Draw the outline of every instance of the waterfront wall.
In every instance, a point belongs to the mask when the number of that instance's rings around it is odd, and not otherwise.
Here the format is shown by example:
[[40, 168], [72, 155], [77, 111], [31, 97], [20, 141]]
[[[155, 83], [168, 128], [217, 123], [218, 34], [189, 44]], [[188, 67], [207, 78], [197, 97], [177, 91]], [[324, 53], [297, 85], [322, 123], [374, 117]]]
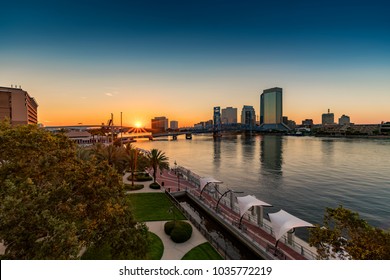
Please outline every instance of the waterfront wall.
[[[196, 191], [189, 189], [184, 190], [191, 199], [211, 215], [217, 219], [221, 224], [233, 234], [239, 238], [243, 238], [242, 242], [250, 246], [253, 246], [259, 243], [258, 237], [246, 230], [245, 225], [243, 228], [244, 231], [238, 228], [238, 221], [231, 221], [220, 211], [216, 212], [214, 208], [200, 199]], [[317, 257], [316, 250], [303, 240], [295, 236], [294, 233], [288, 233], [283, 235], [279, 242], [284, 244], [292, 249], [306, 259], [316, 259]], [[257, 206], [243, 215], [243, 220], [246, 222], [259, 228], [274, 238], [274, 233], [272, 227], [271, 222], [263, 217], [263, 212], [261, 207]], [[199, 189], [201, 176], [184, 167], [178, 166], [175, 171], [178, 176], [189, 182], [195, 189]], [[228, 208], [239, 216], [240, 212], [238, 204], [232, 192], [229, 196], [222, 197], [219, 205]], [[266, 239], [259, 241], [264, 243], [257, 249], [257, 254], [263, 258], [270, 259], [275, 258], [270, 254], [269, 249], [274, 248], [274, 244]], [[212, 197], [215, 201], [219, 200], [218, 184], [211, 186], [204, 189], [204, 193]], [[283, 256], [279, 256], [279, 258], [284, 258]]]

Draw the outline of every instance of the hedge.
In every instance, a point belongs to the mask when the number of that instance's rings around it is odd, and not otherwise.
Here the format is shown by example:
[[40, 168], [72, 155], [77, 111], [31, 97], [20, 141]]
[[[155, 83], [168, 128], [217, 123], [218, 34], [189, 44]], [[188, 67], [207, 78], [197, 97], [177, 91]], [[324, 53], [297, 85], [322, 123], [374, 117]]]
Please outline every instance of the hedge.
[[190, 239], [190, 238], [192, 234], [192, 227], [189, 223], [182, 221], [170, 221], [165, 223], [164, 227], [164, 231], [168, 234], [175, 243], [182, 243]]

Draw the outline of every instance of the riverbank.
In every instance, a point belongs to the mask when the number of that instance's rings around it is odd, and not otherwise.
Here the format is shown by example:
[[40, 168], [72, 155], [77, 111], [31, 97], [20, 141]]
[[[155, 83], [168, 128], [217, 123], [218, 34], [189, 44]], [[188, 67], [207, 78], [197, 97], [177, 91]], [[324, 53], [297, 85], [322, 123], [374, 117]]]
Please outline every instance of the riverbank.
[[[213, 191], [213, 188], [201, 190], [199, 187], [201, 176], [189, 170], [179, 166], [175, 170], [165, 171], [158, 176], [157, 180], [160, 184], [165, 186], [165, 190], [174, 196], [178, 193], [187, 195], [218, 222], [245, 244], [253, 248], [261, 258], [268, 259], [316, 259], [316, 250], [299, 238], [292, 235], [285, 235], [281, 238], [277, 249], [275, 246], [276, 242], [270, 221], [258, 217], [262, 211], [258, 212], [255, 211], [240, 215], [238, 210], [239, 206], [235, 203], [233, 207], [229, 207], [230, 201], [226, 198], [218, 197], [217, 192]], [[196, 224], [190, 213], [186, 217], [191, 220], [202, 233], [202, 223]], [[221, 202], [218, 207], [218, 211], [216, 211], [217, 202]], [[178, 207], [185, 211], [178, 203], [176, 203]], [[214, 242], [207, 239], [210, 243]]]

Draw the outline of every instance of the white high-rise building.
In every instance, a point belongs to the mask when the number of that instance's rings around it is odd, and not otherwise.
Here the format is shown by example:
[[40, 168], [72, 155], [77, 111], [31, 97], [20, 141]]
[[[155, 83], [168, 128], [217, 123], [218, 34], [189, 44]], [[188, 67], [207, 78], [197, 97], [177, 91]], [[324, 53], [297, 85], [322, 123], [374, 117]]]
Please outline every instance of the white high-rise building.
[[256, 118], [255, 111], [253, 107], [253, 106], [244, 105], [242, 109], [241, 116], [241, 123], [244, 124], [248, 125], [255, 126], [256, 122]]
[[339, 119], [339, 125], [345, 125], [350, 124], [350, 117], [345, 115], [342, 115]]

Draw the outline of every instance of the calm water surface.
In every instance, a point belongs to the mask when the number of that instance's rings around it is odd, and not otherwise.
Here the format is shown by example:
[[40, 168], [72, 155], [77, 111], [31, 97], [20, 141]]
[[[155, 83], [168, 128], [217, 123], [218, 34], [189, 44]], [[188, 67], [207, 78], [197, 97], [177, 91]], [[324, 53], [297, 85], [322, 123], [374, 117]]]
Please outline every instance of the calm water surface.
[[195, 135], [192, 140], [187, 140], [183, 137], [179, 137], [177, 141], [143, 141], [135, 143], [135, 146], [146, 149], [156, 148], [164, 151], [169, 158], [171, 167], [174, 167], [174, 162], [202, 176], [211, 176], [224, 182], [223, 186], [239, 191], [245, 191], [240, 196], [249, 194], [254, 195], [259, 199], [273, 205], [264, 211], [275, 212], [282, 209], [294, 215], [311, 223], [322, 224], [325, 208], [343, 206], [357, 212], [372, 225], [390, 230], [390, 139], [378, 140], [368, 139], [320, 138], [312, 137], [231, 135], [225, 136], [220, 140], [214, 141], [212, 137]]

